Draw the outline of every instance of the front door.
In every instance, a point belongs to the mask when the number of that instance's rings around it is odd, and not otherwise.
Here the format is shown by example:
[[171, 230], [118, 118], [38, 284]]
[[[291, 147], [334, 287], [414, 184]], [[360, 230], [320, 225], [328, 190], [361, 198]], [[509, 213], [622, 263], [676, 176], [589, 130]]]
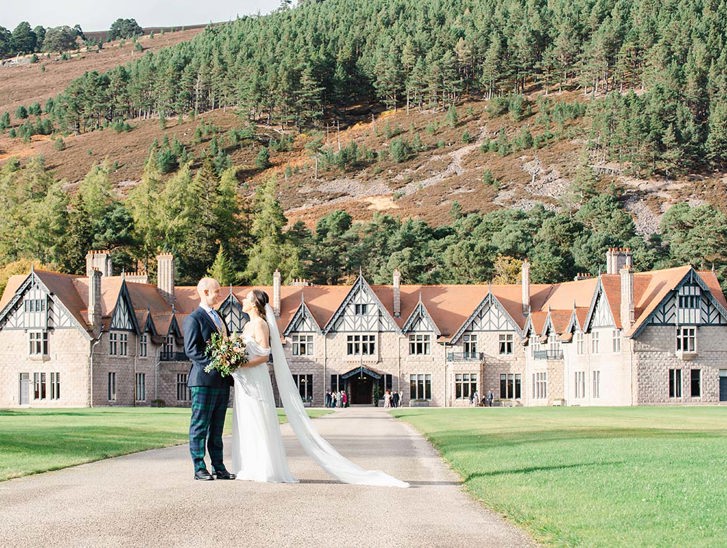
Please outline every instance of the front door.
[[29, 373], [20, 373], [20, 396], [19, 400], [21, 405], [29, 405]]
[[727, 370], [720, 370], [719, 385], [719, 401], [727, 401]]
[[349, 380], [351, 404], [364, 404], [368, 405], [372, 404], [373, 392], [373, 379], [367, 376], [363, 376], [362, 378], [356, 377]]

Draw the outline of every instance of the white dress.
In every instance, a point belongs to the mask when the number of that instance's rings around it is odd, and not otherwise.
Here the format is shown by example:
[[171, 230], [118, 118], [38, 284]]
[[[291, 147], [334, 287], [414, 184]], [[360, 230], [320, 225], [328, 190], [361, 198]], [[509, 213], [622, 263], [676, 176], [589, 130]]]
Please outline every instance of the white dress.
[[[280, 430], [269, 371], [267, 362], [256, 366], [240, 368], [233, 373], [234, 382], [232, 472], [237, 475], [237, 479], [264, 482], [295, 482], [296, 480], [290, 472]], [[244, 338], [249, 359], [269, 355], [270, 349], [260, 347], [250, 336]]]
[[[232, 468], [238, 479], [265, 482], [296, 482], [289, 469], [279, 424], [267, 363], [256, 366], [240, 368], [233, 373], [235, 384], [233, 419]], [[270, 332], [271, 349], [264, 348], [243, 333], [249, 358], [272, 354], [274, 371], [279, 392], [289, 424], [305, 452], [333, 477], [344, 483], [406, 488], [410, 485], [378, 470], [367, 470], [345, 458], [316, 432], [305, 410], [285, 357], [275, 317], [271, 307], [266, 305], [266, 318]]]

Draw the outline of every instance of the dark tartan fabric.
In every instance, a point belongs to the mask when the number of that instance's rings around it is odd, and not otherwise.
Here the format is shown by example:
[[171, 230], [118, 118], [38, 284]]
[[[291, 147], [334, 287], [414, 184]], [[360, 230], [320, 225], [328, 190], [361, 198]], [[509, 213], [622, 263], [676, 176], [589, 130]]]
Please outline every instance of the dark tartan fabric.
[[190, 452], [194, 465], [195, 471], [206, 468], [204, 460], [205, 454], [205, 440], [207, 443], [207, 448], [213, 469], [224, 470], [223, 457], [223, 446], [222, 437], [226, 412], [229, 400], [230, 391], [229, 387], [216, 387], [196, 386], [190, 388], [192, 399], [192, 413], [190, 427]]

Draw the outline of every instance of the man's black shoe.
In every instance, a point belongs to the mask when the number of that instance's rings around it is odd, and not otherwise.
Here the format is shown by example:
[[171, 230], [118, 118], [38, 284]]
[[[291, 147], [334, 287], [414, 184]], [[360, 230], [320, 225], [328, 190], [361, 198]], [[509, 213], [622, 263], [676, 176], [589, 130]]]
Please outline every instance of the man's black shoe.
[[214, 480], [214, 477], [205, 469], [201, 469], [196, 471], [195, 470], [194, 479], [197, 480], [203, 480], [205, 481]]
[[225, 469], [222, 470], [215, 470], [215, 474], [217, 479], [224, 480], [233, 480], [237, 477], [233, 474], [230, 473]]

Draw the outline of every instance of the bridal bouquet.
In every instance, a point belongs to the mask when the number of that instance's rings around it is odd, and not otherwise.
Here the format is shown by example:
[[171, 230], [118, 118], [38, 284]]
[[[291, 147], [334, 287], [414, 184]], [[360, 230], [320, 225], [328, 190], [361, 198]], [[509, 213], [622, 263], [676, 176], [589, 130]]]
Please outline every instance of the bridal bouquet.
[[224, 337], [217, 333], [212, 335], [211, 340], [206, 349], [206, 353], [210, 358], [210, 363], [204, 368], [205, 372], [209, 373], [214, 370], [219, 371], [220, 375], [224, 377], [231, 375], [237, 368], [247, 363], [248, 359], [245, 351], [246, 347], [244, 340], [239, 334], [234, 333], [229, 337]]

